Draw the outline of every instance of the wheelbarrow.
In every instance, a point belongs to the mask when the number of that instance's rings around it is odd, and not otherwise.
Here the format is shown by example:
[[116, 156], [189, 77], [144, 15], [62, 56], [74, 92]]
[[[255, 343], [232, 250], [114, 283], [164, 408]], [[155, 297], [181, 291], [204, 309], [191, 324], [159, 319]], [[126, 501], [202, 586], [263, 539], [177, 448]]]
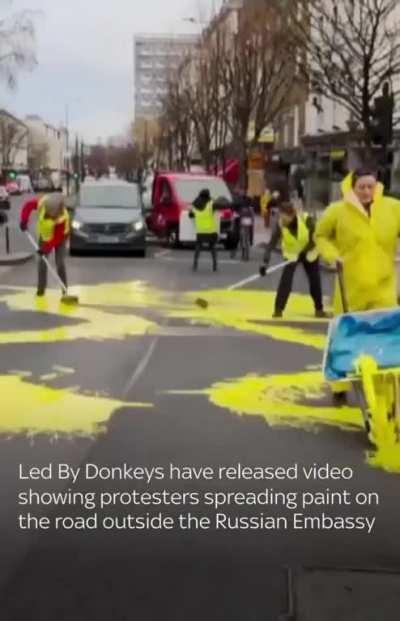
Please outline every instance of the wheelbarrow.
[[356, 399], [362, 413], [366, 432], [371, 443], [377, 445], [384, 442], [399, 442], [400, 418], [400, 308], [349, 313], [342, 264], [337, 267], [339, 285], [344, 313], [333, 320], [330, 325], [323, 364], [325, 380], [346, 383], [351, 382]]

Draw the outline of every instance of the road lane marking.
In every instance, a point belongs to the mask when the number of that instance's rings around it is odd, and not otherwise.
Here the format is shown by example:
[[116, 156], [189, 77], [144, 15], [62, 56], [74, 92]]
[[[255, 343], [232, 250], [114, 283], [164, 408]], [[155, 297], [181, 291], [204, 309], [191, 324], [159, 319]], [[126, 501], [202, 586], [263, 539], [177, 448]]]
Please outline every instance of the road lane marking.
[[229, 289], [227, 290], [233, 291], [253, 282], [257, 281], [260, 277], [260, 275], [259, 274], [255, 274], [236, 283], [227, 288]]
[[137, 366], [135, 371], [123, 390], [124, 399], [136, 384], [144, 373], [152, 357], [157, 345], [159, 340], [159, 335], [153, 339], [148, 348], [146, 353], [140, 362]]
[[169, 250], [164, 250], [156, 253], [154, 255], [155, 258], [161, 258], [166, 256], [172, 252]]

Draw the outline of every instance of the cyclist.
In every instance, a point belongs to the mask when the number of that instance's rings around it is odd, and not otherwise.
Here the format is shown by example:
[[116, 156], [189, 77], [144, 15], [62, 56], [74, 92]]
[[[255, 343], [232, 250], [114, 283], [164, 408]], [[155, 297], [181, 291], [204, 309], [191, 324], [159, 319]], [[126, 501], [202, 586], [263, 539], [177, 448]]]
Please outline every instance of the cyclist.
[[286, 266], [283, 271], [276, 296], [273, 318], [282, 318], [287, 303], [292, 289], [294, 275], [299, 263], [303, 265], [309, 284], [310, 292], [315, 308], [315, 317], [320, 318], [325, 318], [329, 316], [324, 312], [318, 251], [313, 240], [315, 224], [314, 218], [310, 217], [307, 213], [299, 214], [293, 204], [288, 201], [280, 205], [280, 220], [273, 231], [271, 239], [266, 248], [263, 264], [260, 269], [260, 274], [265, 276], [272, 252], [280, 239], [282, 243], [282, 252], [285, 258], [293, 262]]
[[[315, 235], [316, 245], [321, 256], [329, 263], [342, 263], [347, 302], [349, 311], [363, 311], [395, 307], [397, 303], [396, 272], [395, 261], [398, 238], [400, 234], [400, 202], [396, 199], [384, 196], [384, 187], [378, 180], [377, 173], [371, 168], [365, 167], [359, 169], [347, 176], [342, 185], [343, 199], [330, 205], [317, 224]], [[334, 400], [339, 403], [345, 401], [346, 393], [350, 386], [341, 383], [333, 385]], [[336, 314], [342, 314], [343, 308], [338, 282], [335, 289], [334, 306]]]
[[253, 244], [254, 234], [254, 210], [252, 206], [251, 199], [246, 195], [245, 191], [239, 191], [234, 195], [233, 206], [233, 210], [234, 214], [233, 218], [232, 229], [233, 248], [231, 254], [233, 259], [235, 257], [237, 248], [240, 244], [243, 231], [243, 227], [246, 227], [246, 238], [248, 242], [248, 246], [245, 247], [248, 252], [250, 246]]

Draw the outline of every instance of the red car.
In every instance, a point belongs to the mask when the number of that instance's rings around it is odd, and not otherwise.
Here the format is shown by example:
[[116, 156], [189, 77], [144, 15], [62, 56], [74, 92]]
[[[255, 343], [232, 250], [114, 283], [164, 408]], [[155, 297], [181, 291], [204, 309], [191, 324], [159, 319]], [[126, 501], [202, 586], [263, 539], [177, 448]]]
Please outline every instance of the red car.
[[20, 195], [21, 193], [20, 188], [17, 182], [13, 181], [8, 181], [5, 186], [6, 189], [8, 194], [11, 195]]
[[226, 248], [230, 248], [232, 244], [231, 234], [232, 232], [233, 212], [231, 207], [232, 197], [230, 190], [224, 180], [218, 177], [204, 174], [179, 173], [175, 172], [160, 172], [155, 175], [153, 185], [151, 207], [146, 219], [148, 229], [160, 238], [168, 239], [171, 244], [177, 246], [179, 242], [192, 241], [190, 238], [186, 239], [180, 228], [182, 220], [190, 210], [194, 200], [202, 189], [208, 188], [213, 199], [224, 199], [225, 205], [220, 211], [220, 240], [225, 244]]

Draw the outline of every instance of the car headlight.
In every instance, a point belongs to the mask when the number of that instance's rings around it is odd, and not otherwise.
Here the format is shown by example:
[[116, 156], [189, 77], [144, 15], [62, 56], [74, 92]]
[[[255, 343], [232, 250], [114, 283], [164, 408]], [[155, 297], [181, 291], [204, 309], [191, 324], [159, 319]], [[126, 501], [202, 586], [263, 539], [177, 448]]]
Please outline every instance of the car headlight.
[[72, 228], [77, 231], [81, 230], [83, 227], [83, 223], [77, 220], [73, 220], [72, 223]]
[[144, 225], [143, 221], [137, 221], [132, 224], [132, 226], [133, 230], [137, 232], [141, 231], [144, 229]]

